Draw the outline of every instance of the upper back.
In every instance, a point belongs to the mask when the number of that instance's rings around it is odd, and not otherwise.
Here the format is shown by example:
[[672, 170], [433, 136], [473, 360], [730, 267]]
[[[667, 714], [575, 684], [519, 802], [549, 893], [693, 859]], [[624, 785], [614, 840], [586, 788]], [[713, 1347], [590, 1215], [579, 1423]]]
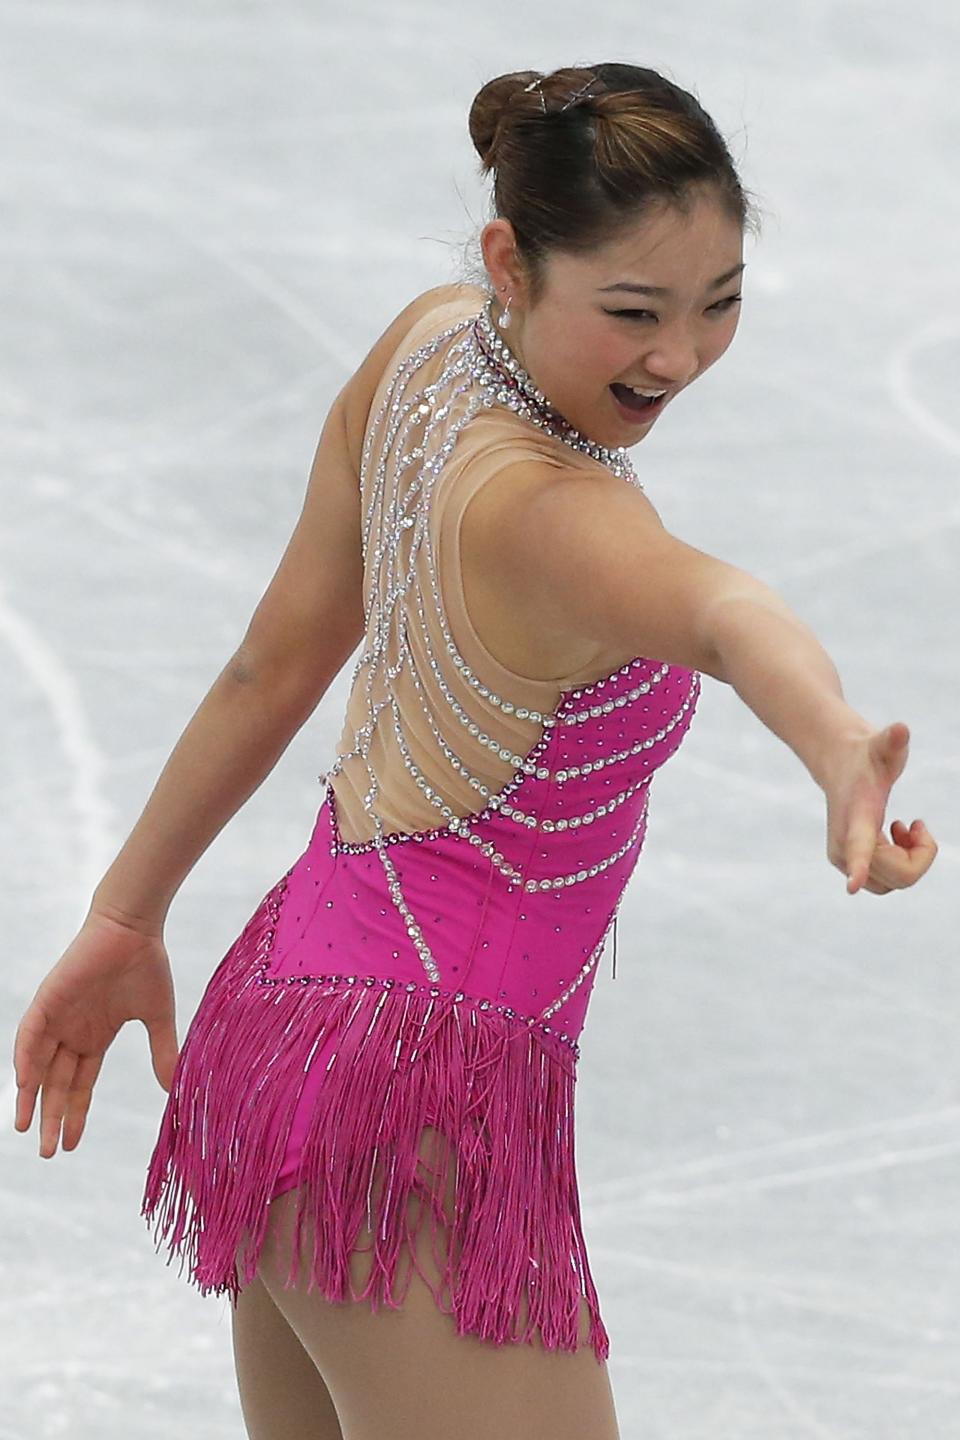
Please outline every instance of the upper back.
[[362, 844], [373, 836], [373, 818], [365, 798], [375, 786], [377, 808], [388, 829], [409, 832], [476, 811], [482, 786], [495, 793], [514, 773], [516, 759], [532, 749], [565, 691], [608, 674], [605, 643], [497, 609], [496, 596], [482, 583], [482, 547], [466, 545], [474, 530], [460, 527], [472, 500], [495, 486], [500, 505], [509, 503], [508, 487], [496, 484], [507, 468], [534, 462], [544, 472], [604, 481], [608, 472], [599, 461], [538, 430], [502, 402], [479, 352], [473, 323], [484, 304], [483, 292], [465, 287], [417, 320], [387, 366], [370, 405], [360, 459], [365, 636], [333, 769], [342, 839]]

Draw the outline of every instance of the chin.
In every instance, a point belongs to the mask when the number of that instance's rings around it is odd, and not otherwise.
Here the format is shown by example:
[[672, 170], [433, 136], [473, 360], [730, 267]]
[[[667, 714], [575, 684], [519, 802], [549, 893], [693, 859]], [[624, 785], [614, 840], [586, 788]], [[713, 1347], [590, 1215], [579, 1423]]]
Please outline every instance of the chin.
[[640, 422], [636, 425], [625, 425], [624, 430], [627, 436], [632, 438], [622, 439], [614, 443], [631, 445], [646, 437], [654, 426], [658, 417], [654, 417], [648, 421]]

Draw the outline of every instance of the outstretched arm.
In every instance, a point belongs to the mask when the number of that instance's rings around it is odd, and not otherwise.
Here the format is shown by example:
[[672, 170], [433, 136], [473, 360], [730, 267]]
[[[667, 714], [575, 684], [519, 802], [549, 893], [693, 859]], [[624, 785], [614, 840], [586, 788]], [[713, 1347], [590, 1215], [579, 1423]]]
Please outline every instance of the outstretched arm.
[[882, 834], [888, 792], [906, 763], [909, 730], [901, 722], [878, 730], [846, 702], [837, 669], [811, 630], [770, 587], [743, 570], [680, 541], [667, 531], [647, 498], [616, 478], [558, 470], [535, 461], [518, 464], [509, 525], [489, 511], [477, 537], [486, 569], [516, 608], [559, 630], [621, 648], [624, 660], [640, 654], [695, 668], [731, 685], [760, 720], [793, 750], [826, 795], [828, 807], [827, 855], [847, 875], [849, 894], [863, 887], [877, 894], [912, 884], [930, 867], [938, 847], [920, 820], [909, 828], [894, 821], [892, 845]]

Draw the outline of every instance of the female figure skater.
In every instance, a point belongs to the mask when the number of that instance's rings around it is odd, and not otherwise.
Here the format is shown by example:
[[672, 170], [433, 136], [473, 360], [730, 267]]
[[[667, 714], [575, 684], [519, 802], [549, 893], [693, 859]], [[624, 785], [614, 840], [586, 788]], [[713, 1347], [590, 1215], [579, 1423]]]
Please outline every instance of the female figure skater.
[[[231, 1294], [240, 1400], [252, 1440], [612, 1440], [618, 1433], [607, 1370], [608, 1341], [583, 1243], [574, 1160], [573, 1102], [579, 1038], [601, 951], [644, 840], [651, 781], [690, 726], [703, 672], [728, 685], [796, 753], [826, 797], [827, 859], [846, 875], [848, 893], [886, 894], [917, 882], [938, 848], [920, 820], [882, 832], [888, 796], [907, 759], [907, 725], [877, 729], [846, 704], [835, 668], [810, 631], [765, 584], [667, 533], [628, 456], [675, 397], [726, 352], [737, 328], [748, 204], [726, 145], [696, 99], [650, 69], [607, 64], [495, 78], [475, 97], [468, 124], [485, 169], [495, 172], [496, 216], [481, 231], [487, 286], [449, 285], [426, 292], [401, 313], [334, 401], [318, 447], [301, 518], [243, 640], [180, 738], [137, 825], [96, 890], [81, 930], [39, 988], [16, 1033], [17, 1128], [27, 1131], [40, 1092], [40, 1155], [76, 1148], [105, 1051], [124, 1021], [141, 1019], [167, 1100], [142, 1209], [203, 1291]], [[266, 894], [212, 976], [178, 1055], [164, 921], [174, 894], [200, 855], [262, 780], [360, 643], [342, 733], [306, 850]]]

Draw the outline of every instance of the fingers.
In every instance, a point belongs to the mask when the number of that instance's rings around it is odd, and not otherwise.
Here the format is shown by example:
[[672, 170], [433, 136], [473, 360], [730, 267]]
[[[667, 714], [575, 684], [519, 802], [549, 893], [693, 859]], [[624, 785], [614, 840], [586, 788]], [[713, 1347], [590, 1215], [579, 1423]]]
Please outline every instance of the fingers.
[[23, 1132], [29, 1129], [31, 1123], [38, 1091], [38, 1084], [18, 1083], [14, 1123], [14, 1129]]
[[[39, 1153], [42, 1158], [50, 1158], [55, 1154], [62, 1126], [62, 1148], [66, 1151], [76, 1147], [83, 1132], [95, 1082], [103, 1062], [103, 1055], [81, 1057], [54, 1042], [44, 1047], [46, 1053], [53, 1052], [38, 1080], [19, 1080], [14, 1123], [16, 1130], [25, 1131], [30, 1128], [38, 1092], [40, 1096], [40, 1138]], [[21, 1063], [21, 1074], [38, 1072], [39, 1062], [32, 1061], [27, 1064]]]
[[915, 819], [909, 827], [897, 819], [891, 825], [892, 844], [864, 818], [851, 823], [844, 853], [844, 865], [848, 878], [847, 893], [853, 894], [863, 887], [875, 893], [887, 893], [892, 890], [910, 887], [929, 870], [938, 852], [938, 845], [921, 819]]
[[55, 1154], [60, 1134], [60, 1129], [68, 1094], [78, 1063], [77, 1055], [60, 1046], [44, 1078], [41, 1095], [40, 1134], [40, 1157], [49, 1159]]
[[67, 1096], [64, 1117], [62, 1139], [62, 1147], [64, 1151], [73, 1150], [79, 1142], [83, 1131], [92, 1096], [92, 1090], [103, 1061], [103, 1056], [86, 1056], [79, 1060], [70, 1090]]
[[870, 879], [864, 884], [863, 888], [874, 894], [883, 895], [891, 893], [894, 887], [879, 883], [872, 879]]
[[[898, 819], [891, 824], [892, 845], [882, 834], [878, 834], [876, 847], [864, 878], [856, 877], [855, 889], [864, 888], [875, 894], [887, 894], [896, 889], [911, 887], [931, 866], [938, 850], [937, 844], [921, 820], [914, 820], [909, 828]], [[856, 892], [848, 886], [848, 893]]]
[[848, 879], [847, 894], [853, 894], [866, 883], [877, 842], [878, 825], [862, 815], [852, 821], [848, 830], [844, 850], [844, 865]]
[[895, 844], [878, 847], [871, 869], [873, 878], [893, 888], [906, 888], [914, 884], [930, 868], [937, 853], [937, 844], [926, 830], [922, 821], [915, 820], [909, 829], [900, 822], [894, 822], [891, 831]]
[[171, 1088], [179, 1056], [175, 1025], [172, 1019], [148, 1029], [152, 1061], [155, 1075], [162, 1089], [168, 1094]]
[[32, 1121], [38, 1090], [58, 1048], [58, 1042], [45, 1033], [43, 1019], [37, 1017], [36, 1009], [30, 1009], [22, 1019], [16, 1035], [13, 1059], [18, 1088], [15, 1116], [15, 1129], [22, 1131], [28, 1130]]

